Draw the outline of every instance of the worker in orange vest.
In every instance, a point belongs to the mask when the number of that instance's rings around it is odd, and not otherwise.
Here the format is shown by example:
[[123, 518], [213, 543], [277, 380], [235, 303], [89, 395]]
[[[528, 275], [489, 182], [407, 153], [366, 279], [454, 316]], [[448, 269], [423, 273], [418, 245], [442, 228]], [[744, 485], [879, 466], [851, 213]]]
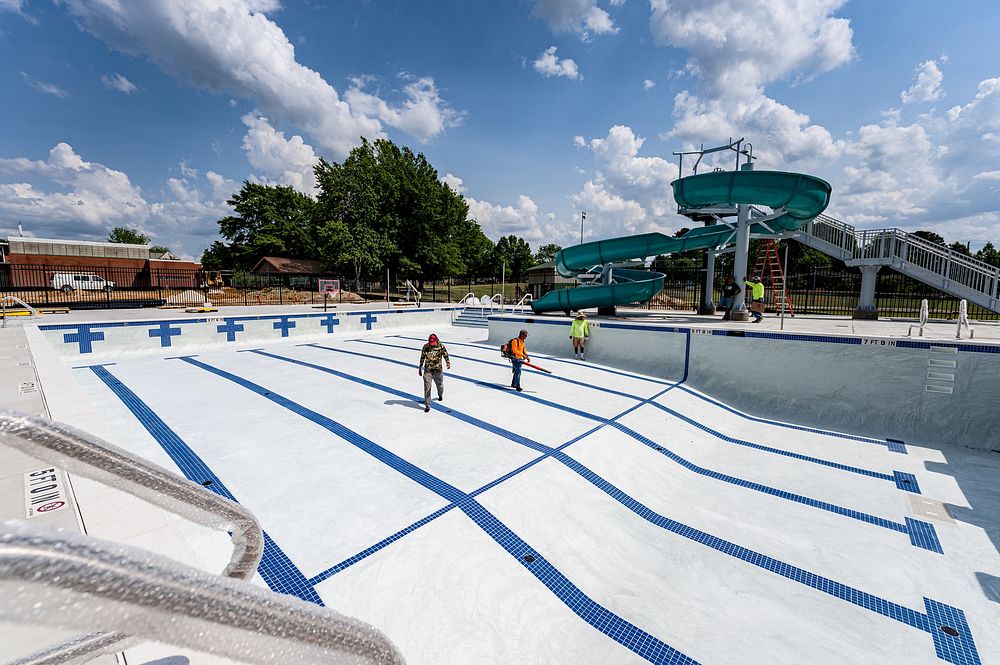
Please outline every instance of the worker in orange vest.
[[520, 380], [522, 365], [526, 362], [530, 362], [530, 358], [526, 351], [525, 341], [528, 334], [526, 330], [520, 330], [518, 337], [511, 340], [508, 344], [508, 351], [512, 365], [513, 376], [511, 387], [515, 388], [518, 393], [522, 391]]

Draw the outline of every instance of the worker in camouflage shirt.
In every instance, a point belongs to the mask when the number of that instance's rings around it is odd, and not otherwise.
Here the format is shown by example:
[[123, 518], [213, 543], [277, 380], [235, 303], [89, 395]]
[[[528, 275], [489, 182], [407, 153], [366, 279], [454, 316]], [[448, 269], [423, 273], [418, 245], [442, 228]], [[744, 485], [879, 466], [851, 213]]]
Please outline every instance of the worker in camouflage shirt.
[[442, 361], [446, 364], [448, 369], [451, 369], [450, 359], [447, 349], [440, 342], [436, 334], [431, 334], [428, 339], [428, 343], [422, 347], [418, 371], [418, 376], [423, 376], [425, 413], [430, 411], [431, 397], [431, 380], [436, 384], [439, 402], [443, 400], [443, 376]]

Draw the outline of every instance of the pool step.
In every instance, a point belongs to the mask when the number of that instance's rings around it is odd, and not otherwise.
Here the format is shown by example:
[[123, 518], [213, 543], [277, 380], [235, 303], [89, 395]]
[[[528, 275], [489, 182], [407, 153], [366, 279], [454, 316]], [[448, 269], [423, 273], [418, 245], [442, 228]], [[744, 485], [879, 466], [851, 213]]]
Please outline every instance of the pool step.
[[453, 320], [453, 325], [460, 327], [483, 328], [488, 328], [488, 321], [487, 319], [488, 311], [482, 308], [466, 308]]

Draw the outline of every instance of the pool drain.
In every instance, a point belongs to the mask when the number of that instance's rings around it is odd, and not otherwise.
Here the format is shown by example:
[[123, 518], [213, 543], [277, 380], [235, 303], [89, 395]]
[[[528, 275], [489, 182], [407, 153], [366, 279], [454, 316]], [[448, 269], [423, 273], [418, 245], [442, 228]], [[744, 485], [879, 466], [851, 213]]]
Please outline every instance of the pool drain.
[[212, 485], [214, 481], [210, 480], [206, 480], [201, 483], [201, 485], [206, 487]]
[[528, 563], [531, 563], [535, 561], [535, 557], [531, 554], [527, 554], [523, 556], [524, 561]]
[[908, 479], [901, 479], [901, 482], [905, 484], [911, 484], [911, 481]]
[[949, 626], [942, 626], [941, 631], [950, 636], [955, 637], [959, 636], [959, 632], [955, 629]]

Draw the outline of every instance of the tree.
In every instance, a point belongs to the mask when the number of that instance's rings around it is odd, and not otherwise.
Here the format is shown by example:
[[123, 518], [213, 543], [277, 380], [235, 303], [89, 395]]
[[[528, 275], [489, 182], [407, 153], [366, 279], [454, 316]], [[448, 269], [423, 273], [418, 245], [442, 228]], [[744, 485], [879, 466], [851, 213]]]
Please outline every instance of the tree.
[[317, 258], [312, 217], [314, 213], [315, 203], [310, 197], [287, 186], [270, 186], [244, 181], [242, 188], [227, 201], [237, 214], [219, 220], [220, 233], [230, 244], [227, 258], [232, 262], [228, 267], [249, 270], [264, 256], [279, 256], [293, 258]]
[[938, 234], [933, 232], [920, 230], [912, 233], [916, 237], [921, 238], [940, 245], [946, 245], [944, 238]]
[[540, 246], [534, 257], [537, 263], [553, 262], [557, 253], [562, 250], [562, 246], [555, 244], [546, 244]]
[[1000, 252], [995, 248], [991, 242], [987, 242], [981, 249], [976, 252], [975, 257], [977, 259], [995, 267], [1000, 267]]
[[170, 249], [168, 247], [159, 245], [152, 245], [149, 250], [151, 254], [159, 254], [170, 253]]
[[[463, 274], [479, 260], [484, 242], [476, 234], [479, 226], [468, 219], [468, 206], [464, 199], [439, 180], [437, 172], [423, 156], [384, 138], [371, 142], [364, 139], [341, 164], [321, 160], [315, 169], [319, 190], [317, 201], [319, 219], [342, 221], [353, 235], [371, 231], [365, 245], [382, 253], [377, 259], [396, 274], [417, 280], [421, 289], [424, 280]], [[470, 251], [467, 242], [473, 243]]]
[[352, 232], [344, 221], [332, 220], [320, 226], [317, 232], [317, 242], [321, 259], [326, 269], [333, 271], [349, 268], [359, 280], [373, 271], [381, 270], [386, 256], [393, 254], [396, 250], [391, 241], [385, 236], [367, 227], [358, 227]]
[[506, 264], [506, 274], [508, 279], [513, 282], [526, 281], [526, 270], [536, 264], [528, 243], [523, 239], [513, 235], [509, 235], [500, 238], [496, 245], [494, 263], [496, 277], [501, 275], [502, 265]]
[[108, 236], [107, 241], [111, 243], [133, 244], [140, 245], [147, 245], [150, 241], [149, 237], [140, 232], [139, 230], [128, 227], [114, 227]]
[[960, 242], [956, 241], [949, 246], [949, 248], [958, 253], [962, 254], [966, 256], [973, 256], [968, 246]]

